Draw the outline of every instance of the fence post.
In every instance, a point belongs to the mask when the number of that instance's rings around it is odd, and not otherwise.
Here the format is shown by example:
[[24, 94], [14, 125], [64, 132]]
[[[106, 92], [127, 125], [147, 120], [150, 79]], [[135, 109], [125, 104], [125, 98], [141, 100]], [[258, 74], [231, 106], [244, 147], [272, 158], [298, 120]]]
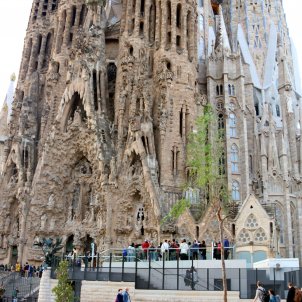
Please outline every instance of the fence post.
[[29, 295], [31, 296], [32, 287], [32, 283], [33, 277], [30, 278], [30, 282]]
[[135, 252], [135, 288], [137, 288], [137, 280], [138, 266], [137, 251], [136, 249]]
[[109, 264], [109, 280], [107, 281], [111, 281], [111, 276], [112, 262], [112, 252], [110, 252], [110, 257], [109, 261], [110, 259]]
[[165, 257], [164, 252], [162, 257], [163, 261], [163, 273], [162, 286], [162, 290], [164, 290], [165, 282]]
[[71, 275], [73, 279], [74, 277], [75, 272], [76, 260], [77, 262], [76, 258], [76, 255], [74, 252], [72, 262], [72, 267], [71, 268], [72, 272]]
[[125, 256], [122, 256], [122, 281], [124, 281], [124, 268]]
[[273, 288], [275, 293], [276, 291], [276, 275], [275, 266], [273, 269], [274, 283], [274, 287]]
[[86, 276], [88, 264], [88, 258], [86, 254], [84, 258], [83, 258], [85, 263], [84, 272], [84, 280], [86, 280]]
[[207, 268], [207, 290], [209, 290], [209, 268]]
[[98, 280], [99, 268], [99, 253], [97, 253], [97, 269], [96, 276], [96, 280]]
[[179, 254], [177, 253], [176, 257], [177, 255], [177, 290], [179, 290]]
[[241, 268], [239, 268], [239, 289], [240, 299], [241, 297]]
[[150, 285], [151, 273], [151, 257], [150, 254], [148, 260], [149, 258], [148, 276], [148, 289], [150, 289]]

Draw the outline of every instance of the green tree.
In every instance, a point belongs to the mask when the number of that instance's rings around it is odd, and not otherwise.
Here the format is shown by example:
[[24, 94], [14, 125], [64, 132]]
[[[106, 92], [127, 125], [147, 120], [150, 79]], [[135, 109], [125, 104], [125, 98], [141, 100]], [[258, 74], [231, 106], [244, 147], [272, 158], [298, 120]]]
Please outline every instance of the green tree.
[[219, 226], [221, 249], [222, 277], [224, 294], [224, 302], [227, 302], [227, 286], [223, 243], [224, 237], [224, 220], [228, 217], [229, 199], [227, 184], [227, 180], [225, 174], [225, 134], [224, 121], [219, 121], [216, 110], [209, 104], [204, 107], [203, 114], [197, 118], [195, 125], [195, 131], [192, 132], [189, 138], [189, 143], [187, 149], [187, 163], [189, 168], [190, 184], [193, 188], [200, 188], [203, 196], [203, 201], [214, 210]]
[[61, 261], [57, 270], [58, 284], [52, 290], [55, 295], [55, 302], [73, 302], [74, 300], [74, 292], [71, 283], [69, 279], [68, 270], [68, 261]]
[[[201, 201], [206, 207], [210, 207], [215, 211], [215, 215], [219, 224], [220, 242], [223, 243], [224, 235], [224, 220], [228, 217], [230, 208], [229, 195], [225, 173], [225, 134], [224, 123], [219, 124], [217, 113], [209, 103], [203, 109], [203, 113], [195, 120], [195, 128], [189, 137], [189, 142], [187, 146], [187, 164], [189, 172], [189, 178], [185, 188], [199, 189], [201, 192]], [[181, 216], [184, 211], [190, 206], [190, 202], [184, 199], [182, 199], [175, 204], [167, 215], [163, 218], [162, 222], [172, 219], [176, 219]], [[224, 295], [224, 302], [227, 302], [227, 288], [225, 264], [224, 253], [224, 248], [222, 243], [221, 250], [222, 276]]]

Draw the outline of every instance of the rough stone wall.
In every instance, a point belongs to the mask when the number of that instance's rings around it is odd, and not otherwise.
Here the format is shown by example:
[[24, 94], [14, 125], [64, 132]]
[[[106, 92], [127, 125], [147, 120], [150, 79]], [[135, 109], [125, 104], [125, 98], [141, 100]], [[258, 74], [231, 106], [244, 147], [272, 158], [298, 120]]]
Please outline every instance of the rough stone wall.
[[[9, 136], [3, 147], [3, 172], [1, 176], [0, 260], [8, 262], [21, 261], [40, 261], [42, 254], [32, 244], [40, 237], [62, 237], [67, 251], [73, 246], [81, 253], [88, 250], [94, 241], [98, 252], [113, 246], [125, 247], [131, 242], [140, 242], [147, 238], [157, 243], [166, 238], [181, 237], [205, 239], [208, 244], [219, 239], [215, 213], [196, 192], [192, 207], [175, 223], [161, 225], [160, 220], [182, 196], [188, 168], [186, 164], [186, 146], [189, 133], [194, 127], [194, 120], [208, 101], [214, 105], [220, 118], [219, 125], [225, 129], [226, 146], [225, 159], [225, 174], [232, 197], [239, 210], [237, 215], [225, 223], [225, 232], [234, 243], [238, 242], [247, 218], [240, 211], [251, 192], [258, 201], [254, 215], [261, 215], [260, 223], [264, 223], [267, 212], [276, 231], [271, 232], [267, 225], [263, 228], [267, 239], [255, 248], [269, 255], [295, 256], [300, 252], [301, 227], [298, 221], [301, 186], [301, 135], [296, 126], [302, 115], [300, 100], [290, 82], [290, 53], [282, 53], [282, 43], [278, 43], [278, 71], [273, 74], [280, 86], [262, 90], [255, 86], [249, 65], [235, 42], [235, 24], [244, 20], [237, 14], [229, 14], [229, 9], [236, 10], [223, 3], [223, 10], [213, 1], [187, 1], [131, 0], [104, 5], [102, 1], [66, 0], [46, 2], [35, 0], [31, 12], [9, 130]], [[258, 73], [262, 74], [266, 69], [263, 57], [256, 62]], [[246, 20], [262, 14], [258, 6], [254, 11], [249, 11]], [[240, 242], [240, 252], [250, 251], [249, 242]], [[268, 33], [268, 29], [261, 27], [262, 35]], [[293, 106], [298, 106], [300, 114], [292, 110]], [[251, 33], [245, 28], [247, 37]]]

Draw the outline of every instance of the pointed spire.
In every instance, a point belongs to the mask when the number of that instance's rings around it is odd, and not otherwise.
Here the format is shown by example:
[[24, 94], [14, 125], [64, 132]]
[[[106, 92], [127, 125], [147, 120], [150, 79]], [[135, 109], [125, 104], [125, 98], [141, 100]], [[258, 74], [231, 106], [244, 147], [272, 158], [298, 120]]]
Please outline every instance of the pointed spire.
[[226, 30], [226, 26], [224, 20], [223, 13], [221, 5], [219, 5], [219, 15], [216, 16], [217, 19], [216, 41], [215, 44], [215, 49], [221, 48], [222, 50], [226, 49], [230, 51], [231, 50], [229, 41], [228, 36]]
[[6, 116], [7, 114], [7, 123], [8, 123], [10, 118], [12, 107], [13, 100], [14, 96], [15, 88], [15, 84], [16, 76], [14, 72], [10, 77], [10, 82], [6, 96], [4, 100], [1, 112], [2, 115], [2, 111], [7, 111]]

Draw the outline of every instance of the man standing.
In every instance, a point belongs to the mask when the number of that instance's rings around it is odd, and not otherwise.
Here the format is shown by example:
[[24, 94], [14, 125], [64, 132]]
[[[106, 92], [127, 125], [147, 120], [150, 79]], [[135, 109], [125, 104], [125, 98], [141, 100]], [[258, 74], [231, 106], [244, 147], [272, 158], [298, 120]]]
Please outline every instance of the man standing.
[[229, 241], [227, 237], [225, 237], [223, 242], [224, 250], [224, 256], [225, 260], [227, 260], [229, 255], [229, 245], [230, 247]]
[[288, 289], [287, 300], [285, 301], [290, 302], [294, 302], [295, 294], [295, 289], [292, 283], [290, 281], [288, 284], [289, 291]]
[[161, 251], [163, 260], [167, 261], [169, 256], [169, 245], [167, 239], [162, 243], [161, 247]]
[[188, 253], [189, 247], [187, 243], [186, 244], [186, 239], [183, 239], [180, 245], [180, 259], [183, 260], [188, 260]]
[[125, 288], [125, 290], [123, 292], [123, 302], [131, 302], [131, 300], [129, 292], [129, 288]]
[[148, 257], [148, 250], [150, 245], [149, 244], [148, 240], [147, 239], [142, 243], [142, 247], [144, 255], [144, 260], [147, 260], [148, 259], [147, 255]]

